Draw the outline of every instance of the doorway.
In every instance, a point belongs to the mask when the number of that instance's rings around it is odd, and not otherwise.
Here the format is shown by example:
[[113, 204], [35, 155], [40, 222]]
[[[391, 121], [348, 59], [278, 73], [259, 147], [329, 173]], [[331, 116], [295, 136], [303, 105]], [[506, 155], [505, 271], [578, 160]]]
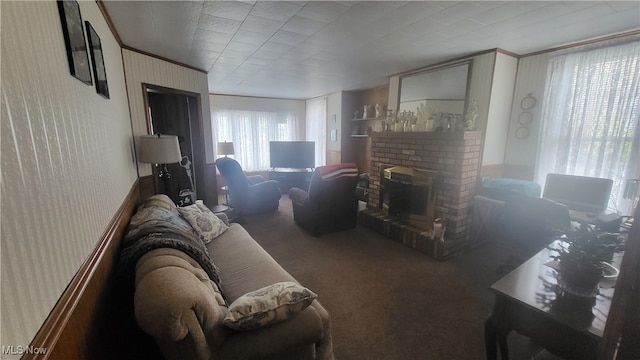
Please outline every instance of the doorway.
[[[196, 165], [202, 160], [198, 155], [198, 139], [200, 119], [199, 114], [199, 95], [178, 90], [143, 84], [147, 108], [147, 126], [149, 134], [177, 135], [183, 160], [182, 162], [167, 165], [171, 178], [162, 181], [158, 176], [158, 169], [153, 166], [153, 182], [157, 193], [163, 193], [169, 196], [176, 204], [194, 201], [197, 197], [197, 174], [202, 168]], [[189, 192], [193, 192], [193, 196], [188, 201], [186, 196]], [[188, 174], [188, 167], [191, 172], [191, 180]]]

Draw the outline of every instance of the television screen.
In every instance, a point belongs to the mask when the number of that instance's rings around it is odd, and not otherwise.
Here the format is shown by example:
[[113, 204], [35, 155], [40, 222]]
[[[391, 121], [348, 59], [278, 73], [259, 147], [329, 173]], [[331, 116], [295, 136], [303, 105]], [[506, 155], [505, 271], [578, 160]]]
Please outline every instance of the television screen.
[[566, 205], [571, 210], [583, 211], [589, 213], [601, 213], [607, 209], [614, 180], [602, 178], [568, 175], [551, 173], [547, 175], [543, 195], [543, 197]]
[[270, 141], [270, 164], [271, 168], [315, 168], [315, 142], [311, 141]]

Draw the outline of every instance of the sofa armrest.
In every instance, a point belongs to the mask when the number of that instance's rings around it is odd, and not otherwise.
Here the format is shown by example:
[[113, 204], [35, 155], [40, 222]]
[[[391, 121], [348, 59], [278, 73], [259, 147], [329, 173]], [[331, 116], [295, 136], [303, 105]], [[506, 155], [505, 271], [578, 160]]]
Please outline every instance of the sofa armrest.
[[308, 199], [308, 193], [305, 191], [301, 189], [297, 188], [294, 187], [289, 190], [289, 196], [292, 201], [298, 205], [303, 206], [305, 205]]
[[318, 343], [322, 343], [326, 334], [324, 322], [317, 310], [312, 305], [292, 318], [279, 323], [248, 331], [237, 331], [231, 334], [220, 347], [217, 353], [219, 358], [230, 358], [245, 359], [272, 356], [276, 354], [281, 354], [289, 349], [306, 345], [313, 346]]
[[178, 250], [163, 248], [148, 252], [138, 262], [136, 268], [136, 282], [134, 298], [134, 309], [136, 321], [142, 330], [153, 337], [167, 359], [209, 359], [212, 348], [223, 342], [230, 332], [222, 323], [227, 311], [217, 287], [200, 267], [185, 254]]
[[222, 213], [214, 213], [214, 215], [215, 215], [221, 220], [228, 226], [230, 225], [228, 217], [226, 213], [220, 212]]
[[263, 176], [259, 175], [249, 175], [251, 176], [247, 176], [247, 181], [250, 186], [253, 185], [261, 183], [266, 181], [266, 180]]

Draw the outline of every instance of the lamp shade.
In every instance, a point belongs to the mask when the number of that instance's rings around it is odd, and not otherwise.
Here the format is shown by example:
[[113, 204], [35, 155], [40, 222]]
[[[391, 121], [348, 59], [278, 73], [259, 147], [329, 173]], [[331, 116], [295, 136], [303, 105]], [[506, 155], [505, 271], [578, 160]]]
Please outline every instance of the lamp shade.
[[138, 158], [139, 162], [146, 163], [167, 164], [180, 162], [182, 158], [177, 135], [162, 135], [158, 134], [156, 135], [144, 135], [139, 137], [139, 151]]
[[233, 143], [231, 142], [218, 142], [217, 147], [217, 151], [218, 155], [232, 155], [234, 154], [234, 150]]

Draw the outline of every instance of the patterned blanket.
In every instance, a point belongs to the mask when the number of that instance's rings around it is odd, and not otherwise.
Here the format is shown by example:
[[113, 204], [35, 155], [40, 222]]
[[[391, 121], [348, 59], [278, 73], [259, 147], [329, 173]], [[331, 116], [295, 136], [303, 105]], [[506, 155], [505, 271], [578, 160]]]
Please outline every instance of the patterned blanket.
[[220, 281], [217, 267], [208, 253], [204, 244], [199, 238], [187, 221], [183, 219], [175, 208], [169, 209], [157, 206], [149, 206], [140, 209], [132, 218], [123, 241], [118, 264], [118, 270], [123, 275], [133, 276], [136, 263], [146, 252], [160, 248], [171, 248], [183, 251], [196, 261], [220, 289]]

